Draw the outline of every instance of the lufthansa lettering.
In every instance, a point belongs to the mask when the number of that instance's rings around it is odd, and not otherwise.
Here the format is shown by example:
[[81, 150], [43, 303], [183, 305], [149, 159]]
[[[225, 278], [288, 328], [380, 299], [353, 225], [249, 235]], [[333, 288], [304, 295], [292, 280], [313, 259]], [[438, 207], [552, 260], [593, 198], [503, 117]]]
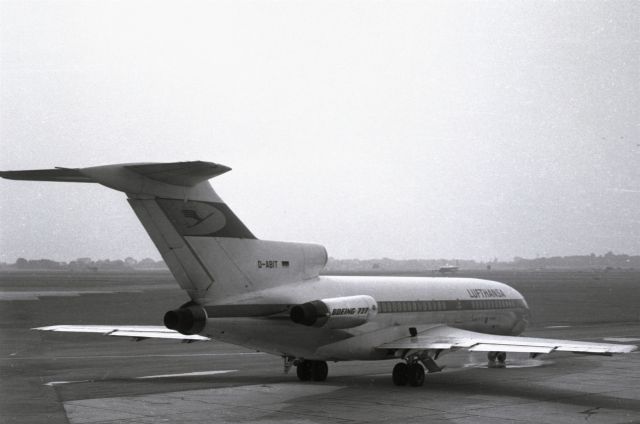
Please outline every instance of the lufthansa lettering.
[[500, 289], [483, 289], [477, 288], [479, 289], [467, 289], [467, 292], [471, 298], [505, 298], [506, 296], [504, 292]]

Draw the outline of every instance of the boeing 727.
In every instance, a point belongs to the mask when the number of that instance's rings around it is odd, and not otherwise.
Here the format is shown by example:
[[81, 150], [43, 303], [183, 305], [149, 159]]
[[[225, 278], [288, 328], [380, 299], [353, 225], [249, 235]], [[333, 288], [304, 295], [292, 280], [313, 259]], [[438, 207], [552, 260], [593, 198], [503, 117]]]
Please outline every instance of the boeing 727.
[[436, 361], [445, 352], [460, 350], [487, 352], [490, 367], [504, 367], [507, 352], [524, 352], [533, 355], [567, 352], [607, 355], [632, 352], [637, 346], [525, 337], [519, 336], [527, 326], [529, 311], [526, 301], [518, 291], [500, 282], [468, 278], [345, 277], [319, 275], [327, 261], [327, 251], [321, 245], [258, 240], [213, 190], [208, 180], [231, 170], [223, 165], [199, 161], [193, 162], [124, 164], [93, 167], [0, 172], [4, 179], [96, 183], [126, 193], [129, 203], [156, 246], [180, 287], [186, 291], [190, 301], [164, 314], [164, 326], [97, 326], [57, 325], [39, 328], [46, 331], [89, 332], [140, 339], [161, 338], [195, 341], [220, 340], [284, 357], [285, 371], [295, 365], [299, 380], [324, 381], [328, 374], [327, 361], [375, 360], [390, 359], [397, 361], [392, 373], [393, 384], [419, 386], [425, 381], [425, 367], [430, 373], [442, 370]]

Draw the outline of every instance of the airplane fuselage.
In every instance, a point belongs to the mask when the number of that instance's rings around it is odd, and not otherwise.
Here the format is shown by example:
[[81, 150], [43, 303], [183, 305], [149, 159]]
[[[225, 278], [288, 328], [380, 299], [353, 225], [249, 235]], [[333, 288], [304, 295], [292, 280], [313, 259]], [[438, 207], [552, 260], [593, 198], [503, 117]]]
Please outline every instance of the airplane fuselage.
[[[526, 302], [521, 294], [506, 284], [487, 280], [467, 278], [371, 277], [321, 276], [314, 279], [290, 284], [234, 297], [223, 302], [205, 305], [208, 317], [201, 335], [278, 355], [317, 360], [367, 360], [393, 358], [386, 351], [374, 348], [388, 341], [409, 336], [411, 331], [421, 331], [437, 325], [446, 325], [466, 330], [502, 335], [518, 335], [525, 329], [528, 322], [529, 310]], [[375, 313], [362, 318], [365, 323], [349, 328], [330, 328], [332, 325], [319, 326], [305, 325], [292, 321], [290, 314], [291, 307], [315, 299], [354, 299], [360, 296], [373, 297]], [[358, 314], [366, 314], [365, 307], [339, 307], [329, 309], [330, 319], [357, 319]], [[249, 311], [265, 310], [264, 316], [245, 316], [243, 309]]]

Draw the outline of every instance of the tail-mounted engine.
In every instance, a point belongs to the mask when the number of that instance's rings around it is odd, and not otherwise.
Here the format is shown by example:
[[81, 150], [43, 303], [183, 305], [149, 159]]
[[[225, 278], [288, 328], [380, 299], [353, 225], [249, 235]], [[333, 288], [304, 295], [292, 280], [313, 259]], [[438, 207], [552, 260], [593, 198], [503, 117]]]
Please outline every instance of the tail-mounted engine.
[[178, 309], [169, 311], [164, 315], [164, 323], [167, 328], [177, 331], [182, 334], [187, 335], [191, 335], [200, 333], [205, 328], [207, 317], [206, 311], [202, 307], [193, 305], [191, 306], [184, 306]]
[[365, 323], [377, 315], [378, 308], [377, 303], [371, 296], [363, 295], [333, 298], [317, 300], [292, 307], [290, 313], [290, 317], [293, 322], [309, 326], [336, 329], [343, 329], [356, 327]]

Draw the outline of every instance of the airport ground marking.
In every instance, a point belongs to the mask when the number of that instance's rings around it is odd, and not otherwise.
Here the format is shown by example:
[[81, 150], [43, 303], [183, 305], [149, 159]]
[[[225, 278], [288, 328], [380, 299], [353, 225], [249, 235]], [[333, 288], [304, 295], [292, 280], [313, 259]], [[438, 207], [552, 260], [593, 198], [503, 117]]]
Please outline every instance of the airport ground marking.
[[79, 383], [89, 382], [92, 380], [78, 380], [74, 381], [54, 381], [46, 383], [44, 385], [52, 387], [58, 385], [70, 384]]
[[217, 370], [213, 371], [207, 371], [184, 373], [155, 375], [136, 377], [136, 379], [147, 379], [166, 378], [183, 377], [202, 376], [206, 376], [236, 372], [239, 370]]

